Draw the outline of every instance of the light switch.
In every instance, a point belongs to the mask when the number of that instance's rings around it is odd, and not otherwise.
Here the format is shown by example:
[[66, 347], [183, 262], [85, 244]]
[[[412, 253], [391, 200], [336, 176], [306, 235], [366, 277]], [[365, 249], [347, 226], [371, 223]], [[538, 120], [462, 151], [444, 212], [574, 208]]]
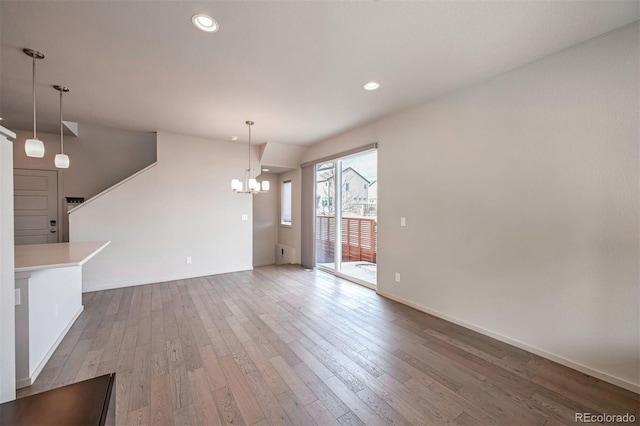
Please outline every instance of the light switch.
[[400, 224], [401, 227], [406, 227], [406, 217], [401, 217]]
[[241, 219], [242, 217], [242, 221], [248, 221], [248, 214], [242, 214]]

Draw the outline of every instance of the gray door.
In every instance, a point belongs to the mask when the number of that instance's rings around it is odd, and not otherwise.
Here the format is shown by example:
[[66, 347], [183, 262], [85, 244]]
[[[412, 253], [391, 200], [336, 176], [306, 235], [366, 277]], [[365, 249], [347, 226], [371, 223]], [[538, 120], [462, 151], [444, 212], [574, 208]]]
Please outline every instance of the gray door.
[[15, 245], [50, 243], [58, 243], [58, 210], [57, 195], [58, 183], [57, 171], [14, 169], [14, 205]]

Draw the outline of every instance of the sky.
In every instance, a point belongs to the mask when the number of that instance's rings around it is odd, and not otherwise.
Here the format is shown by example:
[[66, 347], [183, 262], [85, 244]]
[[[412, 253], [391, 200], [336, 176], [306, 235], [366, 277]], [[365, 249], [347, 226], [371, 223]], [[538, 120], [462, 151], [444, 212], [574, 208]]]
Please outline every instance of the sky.
[[376, 181], [377, 179], [377, 151], [373, 150], [364, 154], [360, 154], [349, 158], [343, 161], [343, 168], [351, 167], [371, 182]]

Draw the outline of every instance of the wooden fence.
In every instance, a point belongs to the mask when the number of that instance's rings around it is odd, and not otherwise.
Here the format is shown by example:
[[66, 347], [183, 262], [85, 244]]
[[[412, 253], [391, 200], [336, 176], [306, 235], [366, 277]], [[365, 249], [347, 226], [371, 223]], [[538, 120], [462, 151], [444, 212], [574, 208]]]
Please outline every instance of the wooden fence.
[[[376, 263], [377, 259], [377, 241], [376, 218], [360, 218], [342, 217], [342, 261], [364, 261]], [[316, 259], [318, 263], [330, 263], [334, 262], [334, 249], [335, 245], [336, 221], [334, 216], [316, 216]]]

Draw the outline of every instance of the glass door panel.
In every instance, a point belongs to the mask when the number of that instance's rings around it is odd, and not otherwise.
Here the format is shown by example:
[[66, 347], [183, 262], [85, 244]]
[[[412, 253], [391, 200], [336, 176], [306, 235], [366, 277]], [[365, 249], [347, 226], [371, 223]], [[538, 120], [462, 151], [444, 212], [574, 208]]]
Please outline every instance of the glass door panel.
[[377, 235], [377, 152], [374, 150], [316, 166], [316, 263], [319, 267], [368, 285], [376, 286]]
[[334, 171], [335, 165], [333, 162], [316, 165], [316, 234], [315, 238], [316, 254], [316, 264], [335, 271], [335, 238], [336, 234], [335, 201]]

